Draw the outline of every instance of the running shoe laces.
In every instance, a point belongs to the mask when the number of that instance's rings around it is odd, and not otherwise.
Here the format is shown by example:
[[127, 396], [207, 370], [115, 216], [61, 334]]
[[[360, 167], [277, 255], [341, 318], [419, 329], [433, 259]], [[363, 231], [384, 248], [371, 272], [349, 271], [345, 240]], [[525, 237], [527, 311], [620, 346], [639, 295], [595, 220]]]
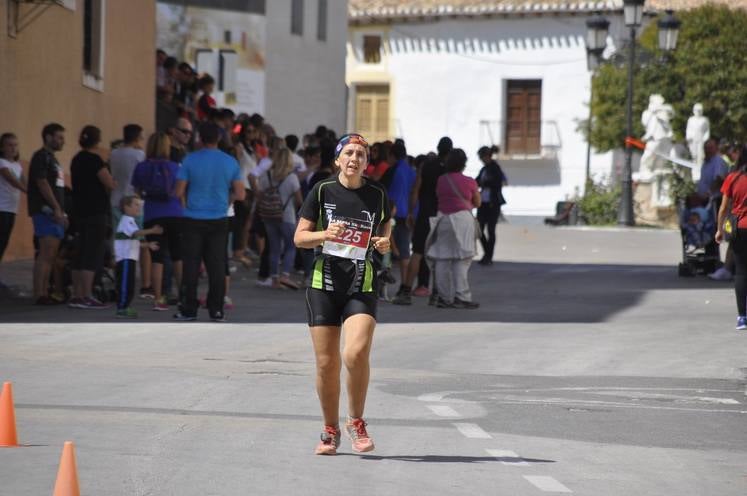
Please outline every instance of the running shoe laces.
[[352, 449], [356, 452], [368, 452], [374, 450], [374, 445], [373, 441], [369, 436], [366, 429], [367, 423], [361, 418], [351, 418], [346, 423], [346, 431], [352, 442]]
[[335, 455], [337, 451], [337, 447], [339, 446], [341, 432], [338, 427], [330, 426], [325, 426], [325, 427], [321, 434], [320, 438], [321, 440], [316, 449], [316, 455]]

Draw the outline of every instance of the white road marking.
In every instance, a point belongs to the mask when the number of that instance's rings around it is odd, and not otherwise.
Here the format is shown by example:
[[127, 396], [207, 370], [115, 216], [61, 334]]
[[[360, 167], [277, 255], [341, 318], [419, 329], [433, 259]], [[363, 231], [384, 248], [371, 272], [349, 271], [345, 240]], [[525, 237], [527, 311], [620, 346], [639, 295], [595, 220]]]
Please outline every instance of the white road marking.
[[455, 423], [453, 424], [465, 437], [475, 439], [492, 439], [492, 436], [486, 432], [476, 424], [472, 423]]
[[442, 400], [446, 396], [452, 393], [450, 390], [445, 392], [441, 392], [424, 394], [419, 396], [418, 399], [419, 401], [430, 402], [437, 402]]
[[509, 466], [529, 466], [529, 463], [524, 460], [516, 453], [508, 450], [486, 449], [485, 451], [491, 456], [501, 460], [501, 464]]
[[572, 493], [572, 491], [554, 478], [549, 476], [524, 476], [525, 479], [539, 489], [545, 492], [566, 493]]
[[619, 408], [638, 409], [659, 410], [682, 411], [712, 413], [747, 414], [747, 410], [735, 410], [694, 408], [672, 407], [664, 406], [642, 405], [614, 402], [583, 400], [576, 400], [559, 398], [539, 399], [529, 399], [515, 398], [514, 397], [502, 399], [497, 398], [492, 401], [501, 404], [532, 404], [553, 405], [570, 406], [574, 405], [589, 406], [595, 406], [609, 408]]
[[461, 415], [451, 407], [446, 405], [427, 405], [428, 408], [435, 414], [442, 417], [460, 417]]

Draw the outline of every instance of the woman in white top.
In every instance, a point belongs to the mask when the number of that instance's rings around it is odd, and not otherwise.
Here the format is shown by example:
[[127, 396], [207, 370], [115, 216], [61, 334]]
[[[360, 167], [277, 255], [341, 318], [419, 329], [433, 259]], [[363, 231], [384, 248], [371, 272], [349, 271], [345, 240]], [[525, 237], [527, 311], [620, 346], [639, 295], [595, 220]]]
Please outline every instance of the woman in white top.
[[257, 157], [251, 145], [251, 141], [255, 132], [249, 125], [243, 125], [240, 137], [235, 147], [235, 152], [239, 162], [241, 173], [241, 178], [244, 184], [246, 195], [245, 201], [234, 201], [235, 216], [232, 222], [232, 243], [233, 259], [248, 268], [252, 263], [245, 253], [248, 246], [249, 232], [251, 225], [251, 207], [253, 203], [253, 194], [249, 176], [257, 165]]
[[16, 216], [21, 192], [26, 192], [26, 182], [21, 164], [19, 163], [18, 140], [14, 134], [10, 133], [0, 135], [0, 261], [9, 242]]
[[[258, 208], [262, 208], [263, 200], [267, 195], [272, 194], [279, 198], [277, 218], [263, 217], [268, 240], [269, 260], [269, 270], [272, 281], [272, 287], [279, 288], [283, 286], [298, 289], [299, 285], [290, 279], [290, 274], [295, 258], [295, 247], [293, 240], [296, 223], [296, 213], [302, 202], [300, 183], [297, 176], [293, 172], [294, 166], [290, 149], [280, 146], [272, 156], [272, 166], [270, 170], [258, 178]], [[281, 252], [282, 254], [282, 273], [278, 276]]]

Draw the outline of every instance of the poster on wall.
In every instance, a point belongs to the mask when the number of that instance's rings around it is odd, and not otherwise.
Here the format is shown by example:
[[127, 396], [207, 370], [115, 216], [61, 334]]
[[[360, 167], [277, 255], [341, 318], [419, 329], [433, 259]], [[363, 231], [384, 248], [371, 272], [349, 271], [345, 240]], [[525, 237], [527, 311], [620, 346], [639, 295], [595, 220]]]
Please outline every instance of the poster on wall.
[[243, 112], [264, 114], [266, 22], [265, 16], [252, 13], [187, 6], [164, 2], [157, 2], [157, 46], [168, 54], [191, 64], [199, 74], [209, 74], [216, 80], [216, 91], [214, 96], [219, 106], [228, 107], [239, 113]]

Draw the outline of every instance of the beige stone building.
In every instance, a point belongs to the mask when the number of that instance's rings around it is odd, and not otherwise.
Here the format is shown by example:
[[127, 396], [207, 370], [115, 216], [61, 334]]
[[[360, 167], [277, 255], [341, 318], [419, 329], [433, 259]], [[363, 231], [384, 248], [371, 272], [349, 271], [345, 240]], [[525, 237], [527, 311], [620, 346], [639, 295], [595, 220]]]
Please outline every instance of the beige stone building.
[[[39, 2], [24, 0], [1, 0], [0, 6], [0, 132], [13, 132], [19, 137], [21, 158], [26, 168], [31, 156], [41, 145], [40, 131], [48, 122], [58, 122], [66, 128], [66, 146], [58, 157], [67, 169], [73, 155], [78, 151], [77, 140], [79, 131], [84, 125], [93, 124], [102, 129], [103, 145], [121, 137], [122, 126], [130, 122], [141, 124], [148, 133], [154, 128], [155, 44], [155, 0], [62, 0]], [[23, 194], [10, 245], [3, 261], [33, 257], [31, 222], [26, 211], [26, 198]]]

